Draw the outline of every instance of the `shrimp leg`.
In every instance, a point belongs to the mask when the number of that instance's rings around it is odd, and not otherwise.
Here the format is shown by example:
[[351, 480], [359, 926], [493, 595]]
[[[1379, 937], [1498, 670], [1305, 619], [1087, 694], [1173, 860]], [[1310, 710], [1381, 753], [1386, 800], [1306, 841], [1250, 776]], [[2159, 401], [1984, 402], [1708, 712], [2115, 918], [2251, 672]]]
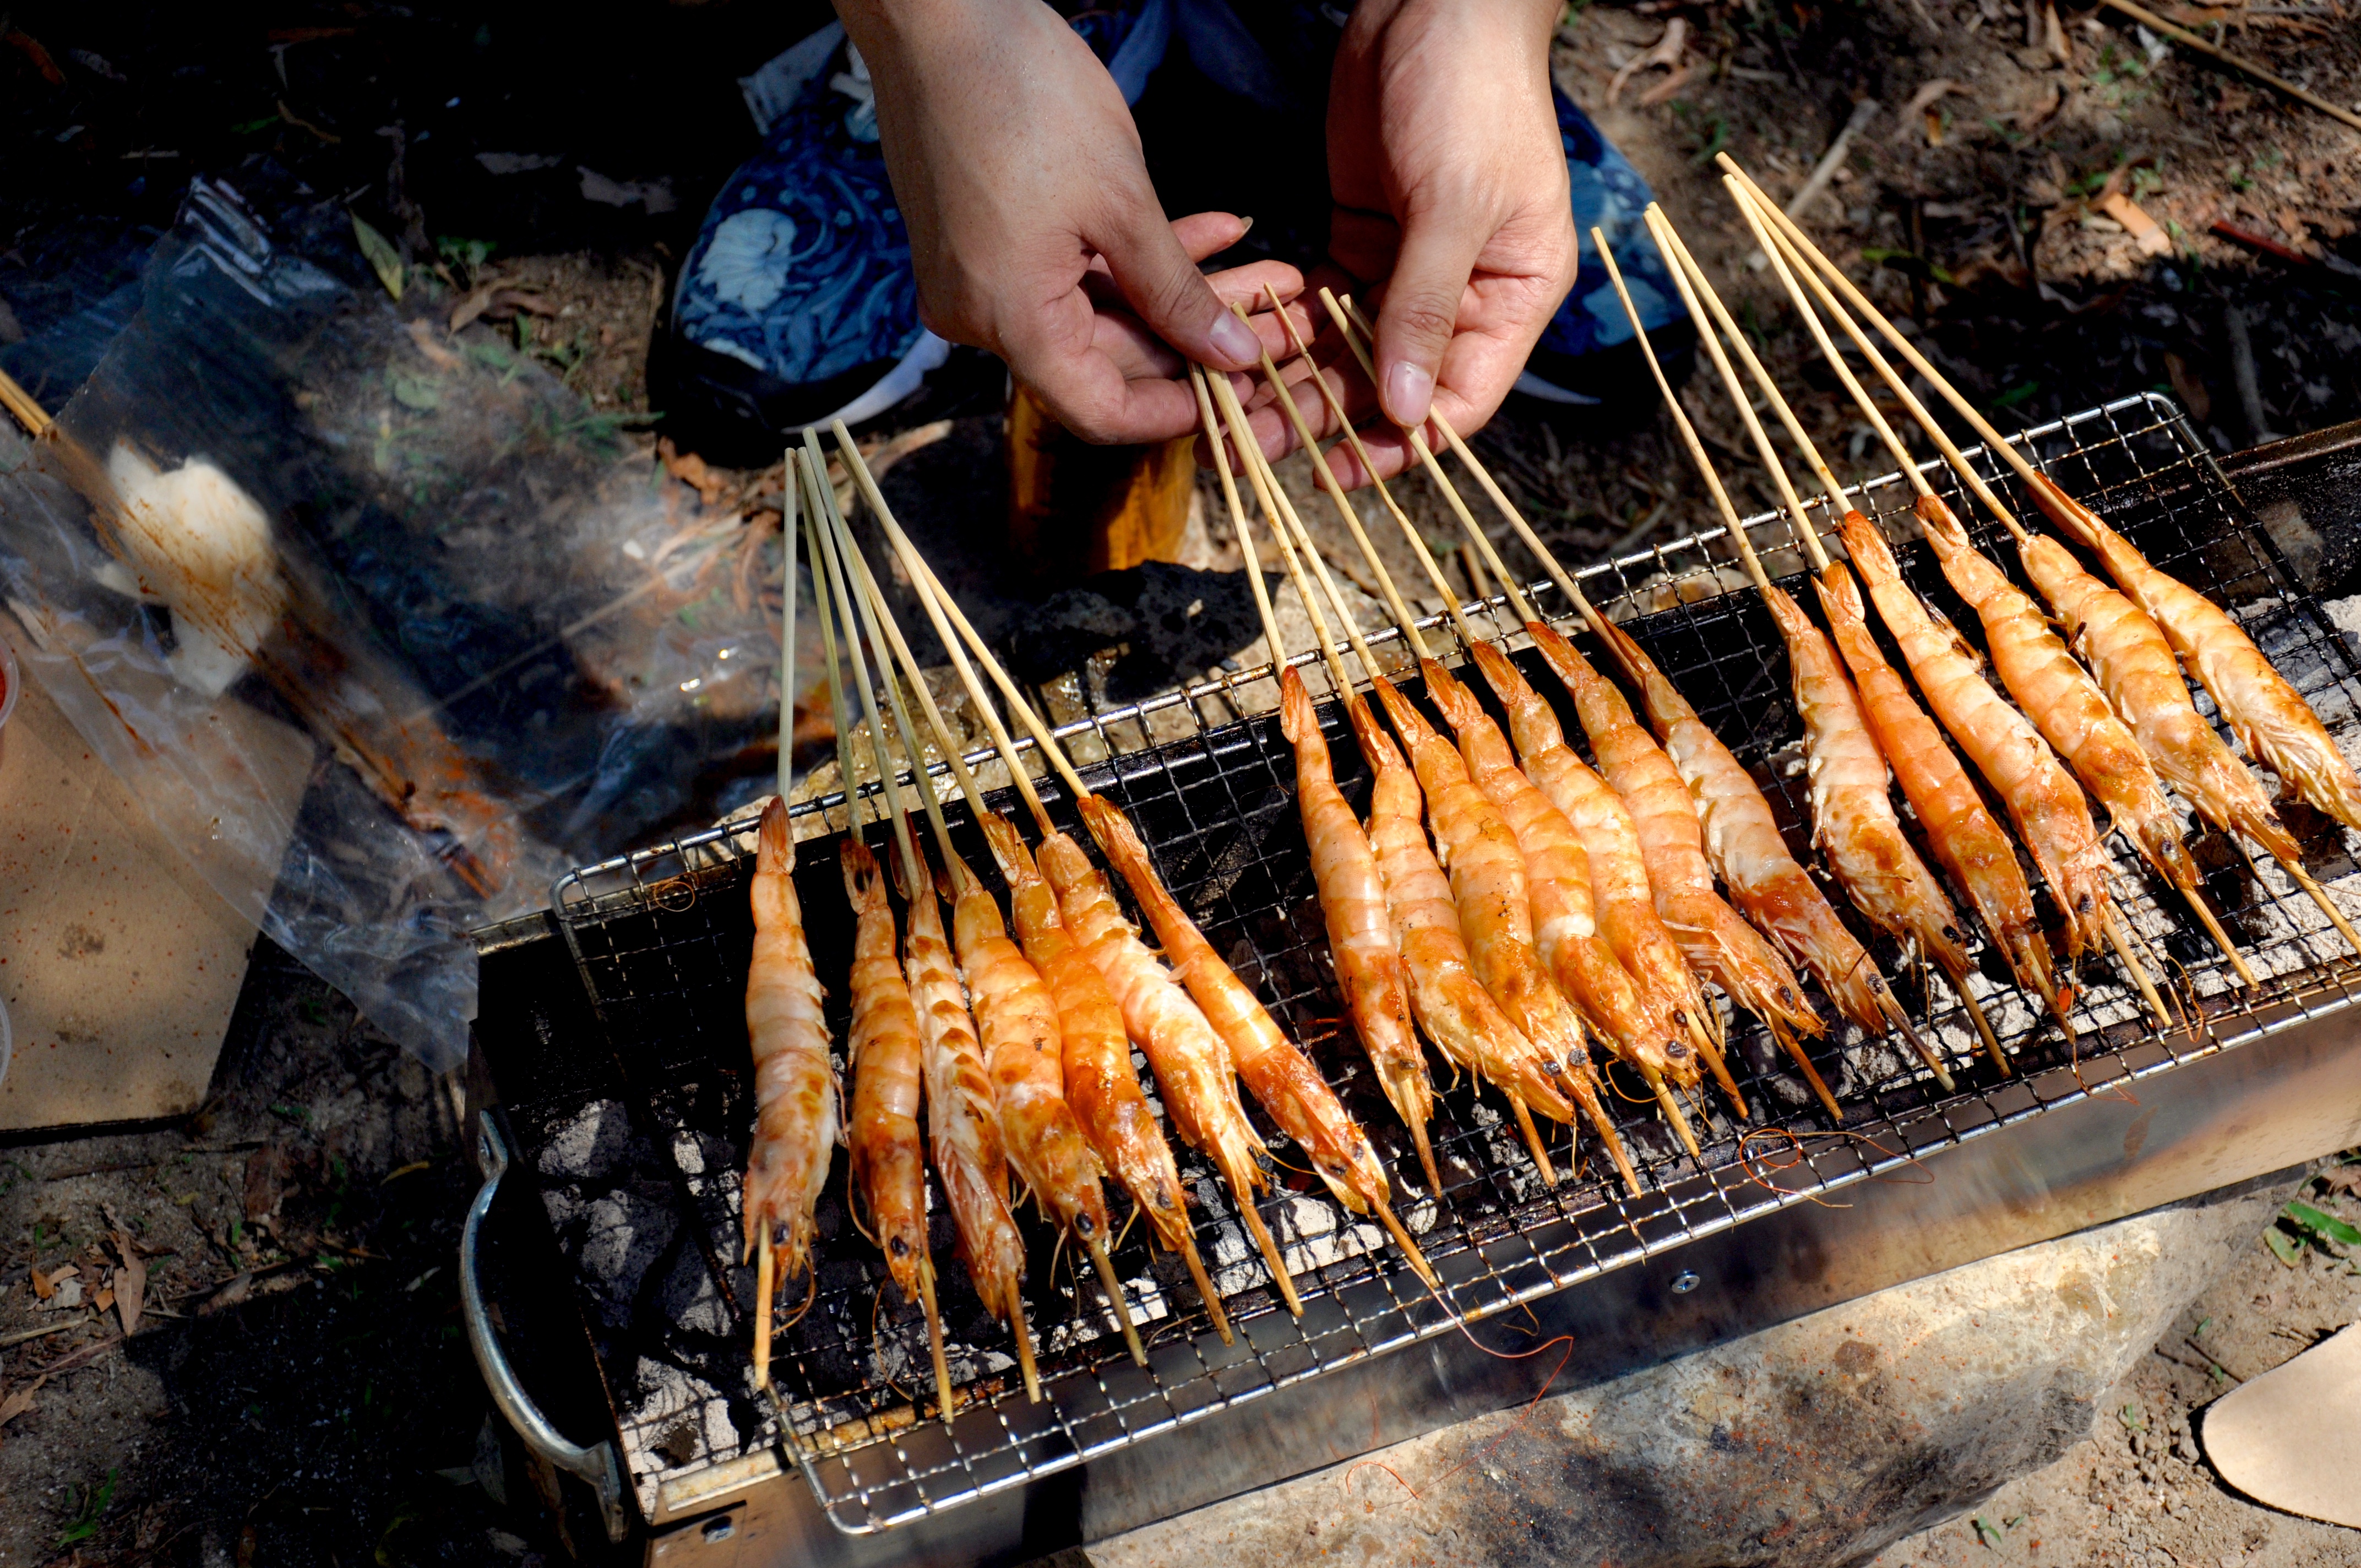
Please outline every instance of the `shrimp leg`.
[[1123, 1016], [1101, 974], [1062, 925], [1055, 895], [1009, 818], [988, 811], [976, 818], [1008, 885], [1019, 941], [1055, 1003], [1061, 1036], [1063, 1085], [1066, 1102], [1109, 1170], [1130, 1193], [1159, 1241], [1182, 1257], [1224, 1344], [1233, 1342], [1228, 1320], [1198, 1252], [1186, 1212], [1186, 1194], [1166, 1142], [1134, 1074]]
[[[816, 1230], [816, 1208], [842, 1126], [841, 1091], [821, 1010], [825, 992], [813, 969], [793, 880], [793, 838], [785, 801], [774, 796], [761, 817], [755, 870], [750, 881], [754, 935], [747, 987], [746, 1013], [754, 1072], [755, 1124], [741, 1199], [747, 1249], [769, 1259], [774, 1242], [789, 1279], [807, 1271]], [[756, 1387], [768, 1387], [769, 1297], [764, 1293], [757, 1318]]]

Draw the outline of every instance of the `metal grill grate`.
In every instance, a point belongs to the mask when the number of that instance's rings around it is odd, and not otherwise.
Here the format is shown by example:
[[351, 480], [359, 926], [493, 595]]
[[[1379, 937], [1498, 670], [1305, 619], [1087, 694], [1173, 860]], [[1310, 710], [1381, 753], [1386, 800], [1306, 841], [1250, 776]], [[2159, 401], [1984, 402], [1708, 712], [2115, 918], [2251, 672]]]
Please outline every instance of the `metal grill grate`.
[[[1610, 1066], [1611, 1103], [1648, 1190], [1631, 1199], [1597, 1165], [1547, 1190], [1494, 1104], [1464, 1084], [1440, 1096], [1432, 1136], [1446, 1190], [1420, 1192], [1416, 1160], [1341, 1016], [1293, 800], [1291, 758], [1270, 717], [1239, 718], [1266, 667], [1134, 706], [1089, 710], [1060, 730], [1103, 758], [1084, 775], [1133, 814], [1170, 887], [1340, 1091], [1397, 1179], [1398, 1207], [1444, 1282], [1442, 1299], [1427, 1296], [1374, 1223], [1356, 1223], [1332, 1203], [1275, 1135], [1279, 1185], [1264, 1210], [1298, 1274], [1305, 1317], [1281, 1310], [1211, 1168], [1175, 1141], [1204, 1255], [1229, 1303], [1238, 1343], [1222, 1346], [1179, 1267], [1135, 1227], [1114, 1254], [1150, 1343], [1151, 1368], [1135, 1367], [1072, 1265], [1033, 1223], [1027, 1298], [1042, 1348], [1043, 1403], [1025, 1401], [1007, 1341], [969, 1292], [939, 1198], [934, 1235], [954, 1374], [971, 1398], [951, 1430], [911, 1420], [910, 1393], [926, 1386], [924, 1332], [914, 1307], [886, 1303], [883, 1261], [846, 1220], [841, 1160], [824, 1197], [813, 1299], [774, 1352], [784, 1403], [758, 1402], [744, 1383], [750, 1270], [738, 1267], [738, 1175], [751, 1116], [742, 1003], [749, 924], [743, 882], [750, 824], [717, 829], [568, 874], [553, 900], [610, 1047], [668, 1168], [708, 1275], [690, 1321], [656, 1323], [636, 1376], [609, 1367], [630, 1465], [644, 1499], [687, 1464], [668, 1435], [688, 1422], [706, 1464], [784, 1442], [840, 1530], [873, 1531], [1065, 1468], [1221, 1408], [1460, 1325], [1781, 1207], [1913, 1164], [1931, 1151], [2348, 1003], [2361, 973], [2286, 876], [2210, 833], [2191, 844], [2264, 991], [2240, 996], [2218, 955], [2118, 844], [2115, 885], [2148, 962], [2170, 982], [2193, 1027], [2165, 1037], [2107, 959], [2085, 962], [2078, 1060], [1988, 959], [1982, 995], [2019, 1075], [1999, 1076], [1947, 992], [1901, 978], [1897, 992], [1943, 1041], [1961, 1089], [1945, 1097], [1914, 1058], [1846, 1031], [1817, 1055], [1846, 1113], [1836, 1129], [1750, 1016], [1733, 1019], [1730, 1058], [1768, 1139], [1707, 1102], [1702, 1164], [1685, 1157], [1636, 1082]], [[2046, 468], [2171, 572], [2226, 602], [2334, 730], [2352, 736], [2361, 670], [2169, 401], [2144, 395], [2044, 426], [2020, 438]], [[1717, 567], [1731, 554], [1719, 530], [1585, 572], [1591, 599], [1629, 629], [1762, 782], [1797, 853], [1810, 863], [1784, 648], [1758, 597]], [[840, 1041], [850, 939], [832, 837], [801, 847], [798, 887]], [[2314, 874], [2331, 885], [2356, 871], [2333, 823], [2307, 817], [2295, 826]], [[1861, 488], [1859, 503], [1897, 541], [1912, 536], [1909, 488], [1892, 474]], [[1367, 781], [1333, 702], [1322, 710], [1346, 795], [1364, 803]], [[1973, 628], [1922, 548], [1903, 547], [1905, 571], [1928, 599]], [[1802, 568], [1781, 517], [1748, 521], [1773, 573]], [[989, 878], [989, 854], [955, 810], [970, 862]], [[1855, 923], [1889, 974], [1902, 968], [1892, 944]], [[1053, 813], [1081, 835], [1071, 800], [1044, 785]], [[1971, 453], [2004, 495], [2003, 470], [1981, 447]], [[1563, 611], [1562, 595], [1535, 584], [1540, 603]], [[1948, 475], [1928, 475], [1968, 518]]]

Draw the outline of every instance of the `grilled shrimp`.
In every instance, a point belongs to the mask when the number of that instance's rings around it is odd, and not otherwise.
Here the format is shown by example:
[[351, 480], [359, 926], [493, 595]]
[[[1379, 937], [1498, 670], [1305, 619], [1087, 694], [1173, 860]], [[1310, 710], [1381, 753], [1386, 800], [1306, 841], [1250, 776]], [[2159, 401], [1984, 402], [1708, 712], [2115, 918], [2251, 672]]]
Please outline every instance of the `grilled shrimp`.
[[1639, 1186], [1603, 1104], [1578, 1018], [1551, 979], [1536, 946], [1524, 852], [1506, 822], [1471, 781], [1456, 750], [1432, 729], [1390, 683], [1379, 676], [1373, 684], [1398, 732], [1403, 736], [1449, 875], [1461, 929], [1475, 973], [1510, 1020], [1539, 1052], [1543, 1069], [1554, 1075], [1565, 1094], [1581, 1106], [1634, 1191]]
[[1839, 1011], [1872, 1032], [1883, 1033], [1889, 1025], [1885, 983], [1864, 949], [1845, 927], [1808, 874], [1789, 853], [1760, 787], [1626, 632], [1609, 622], [1600, 634], [1641, 692], [1659, 736], [1696, 803], [1707, 852], [1738, 905], [1795, 961], [1813, 972]]
[[1992, 661], [2010, 694], [2152, 866], [2184, 893], [2194, 895], [2198, 873], [2182, 840], [2180, 826], [2138, 741], [2050, 626], [2039, 608], [1971, 543], [1959, 521], [1938, 497], [1920, 496], [1916, 510], [1947, 579], [1980, 616]]
[[1387, 902], [1410, 981], [1410, 995], [1417, 1024], [1447, 1059], [1490, 1083], [1516, 1102], [1564, 1124], [1576, 1113], [1537, 1050], [1487, 992], [1474, 971], [1446, 877], [1433, 852], [1422, 823], [1422, 798], [1410, 769], [1362, 696], [1356, 693], [1347, 705], [1356, 737], [1375, 775], [1367, 832], [1385, 881]]
[[1086, 795], [1078, 803], [1093, 835], [1147, 915], [1176, 971], [1227, 1047], [1237, 1072], [1261, 1106], [1302, 1149], [1336, 1200], [1356, 1213], [1384, 1209], [1389, 1196], [1389, 1181], [1366, 1136], [1301, 1050], [1289, 1040], [1253, 994], [1218, 956], [1158, 876], [1131, 823], [1119, 810], [1097, 795]]
[[1468, 690], [1433, 660], [1421, 664], [1430, 696], [1458, 737], [1466, 775], [1497, 809], [1524, 854], [1536, 943], [1560, 989], [1617, 1055], [1644, 1071], [1693, 1088], [1699, 1077], [1699, 1063], [1669, 1010], [1642, 992], [1597, 930], [1587, 852], [1573, 825], [1517, 767], [1507, 739]]
[[2075, 959], [2101, 938], [2109, 904], [2105, 860], [2081, 791], [2030, 722], [1995, 693], [1981, 673], [1974, 654], [1952, 630], [1935, 621], [1905, 582], [1883, 539], [1861, 513], [1847, 512], [1841, 534], [1854, 564], [1933, 711], [1998, 793], [2067, 919], [2068, 956]]
[[1977, 909], [2020, 983], [2055, 1007], [2058, 1000], [2057, 980], [2047, 941], [2034, 917], [2031, 897], [2013, 845], [1934, 724], [1918, 707], [1901, 674], [1888, 663], [1867, 626], [1859, 587], [1842, 563], [1832, 563], [1815, 583], [1834, 638], [1853, 674], [1863, 715], [1883, 755], [1889, 762], [1937, 857]]
[[792, 876], [793, 841], [785, 804], [774, 797], [762, 815], [750, 898], [755, 928], [747, 988], [746, 1013], [754, 1072], [755, 1124], [741, 1200], [746, 1246], [751, 1255], [765, 1225], [778, 1237], [783, 1275], [790, 1279], [804, 1270], [816, 1232], [815, 1210], [842, 1125], [840, 1084], [829, 1054], [822, 1005], [825, 992], [813, 969]]
[[1826, 1026], [1806, 1000], [1785, 959], [1716, 894], [1693, 801], [1678, 773], [1657, 741], [1639, 725], [1625, 698], [1555, 629], [1536, 621], [1529, 626], [1538, 650], [1572, 695], [1601, 773], [1627, 808], [1637, 833], [1658, 915], [1692, 967], [1787, 1038], [1789, 1032], [1818, 1036]]
[[882, 872], [868, 848], [850, 836], [840, 849], [840, 867], [849, 901], [856, 915], [856, 937], [849, 980], [852, 1008], [847, 1052], [855, 1080], [848, 1133], [852, 1191], [862, 1200], [868, 1233], [884, 1253], [889, 1271], [906, 1299], [917, 1299], [918, 1276], [928, 1258], [924, 1157], [918, 1121], [922, 1091], [922, 1052], [917, 1019], [896, 955], [895, 927]]
[[1133, 1197], [1165, 1247], [1177, 1252], [1193, 1246], [1185, 1206], [1186, 1195], [1161, 1131], [1135, 1077], [1122, 1014], [1100, 973], [1062, 925], [1053, 891], [1040, 874], [1014, 824], [995, 812], [976, 818], [1010, 889], [1011, 908], [1021, 945], [1055, 1004], [1062, 1044], [1062, 1074], [1065, 1101], [1110, 1171]]
[[2108, 698], [2138, 740], [2159, 775], [2210, 823], [2247, 834], [2282, 862], [2297, 859], [2296, 842], [2277, 817], [2269, 793], [2197, 712], [2169, 641], [2155, 621], [2126, 597], [2092, 576], [2057, 540], [2037, 535], [2021, 542], [2019, 555], [2032, 578], [2092, 668]]
[[1913, 942], [1962, 993], [1969, 964], [1957, 916], [1948, 898], [1907, 839], [1892, 805], [1890, 772], [1836, 650], [1788, 595], [1773, 585], [1763, 594], [1788, 645], [1794, 696], [1806, 726], [1808, 787], [1814, 816], [1816, 842], [1853, 902], [1873, 923], [1905, 943]]
[[949, 864], [954, 894], [953, 934], [994, 1085], [1004, 1148], [1012, 1169], [1055, 1222], [1084, 1241], [1104, 1244], [1111, 1233], [1100, 1179], [1103, 1168], [1063, 1098], [1062, 1035], [1056, 1005], [1039, 974], [1008, 936], [994, 896], [964, 861], [954, 855]]
[[1563, 813], [1583, 839], [1590, 872], [1594, 913], [1599, 933], [1645, 993], [1664, 1000], [1677, 1021], [1699, 1025], [1692, 1037], [1710, 1052], [1711, 1038], [1702, 1031], [1719, 1023], [1693, 971], [1657, 913], [1636, 826], [1614, 791], [1567, 746], [1557, 714], [1496, 646], [1479, 641], [1471, 651], [1474, 661], [1504, 707], [1526, 776]]
[[921, 849], [917, 885], [902, 888], [909, 907], [903, 960], [923, 1045], [929, 1146], [971, 1279], [986, 1310], [1021, 1335], [1025, 1333], [1019, 1287], [1026, 1262], [1023, 1243], [1009, 1207], [1007, 1165], [1000, 1134], [995, 1096], [946, 936], [934, 888], [926, 874]]
[[1356, 1031], [1374, 1065], [1386, 1096], [1411, 1130], [1432, 1191], [1441, 1188], [1427, 1134], [1434, 1093], [1422, 1050], [1412, 1032], [1402, 954], [1389, 917], [1385, 884], [1370, 842], [1334, 783], [1328, 748], [1300, 674], [1290, 666], [1281, 675], [1280, 727], [1295, 751], [1298, 802], [1337, 977]]
[[2157, 622], [2183, 663], [2197, 674], [2251, 754], [2273, 769], [2300, 797], [2349, 827], [2361, 828], [2361, 781], [2302, 696], [2282, 677], [2230, 617], [2202, 596], [2153, 566], [2122, 536], [2048, 481], [2037, 478], [2029, 486], [2039, 508], [2070, 537], [2097, 553], [2126, 593]]

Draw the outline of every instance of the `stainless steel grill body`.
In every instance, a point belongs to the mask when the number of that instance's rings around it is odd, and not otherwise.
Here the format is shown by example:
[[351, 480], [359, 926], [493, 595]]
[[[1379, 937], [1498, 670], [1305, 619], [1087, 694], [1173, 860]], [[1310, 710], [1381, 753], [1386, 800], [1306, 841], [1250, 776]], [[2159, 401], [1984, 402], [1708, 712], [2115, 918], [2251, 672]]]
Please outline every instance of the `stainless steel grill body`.
[[[1382, 1238], [1286, 1170], [1270, 1218], [1307, 1303], [1300, 1322], [1279, 1309], [1217, 1182], [1179, 1146], [1203, 1250], [1239, 1330], [1233, 1347], [1213, 1336], [1182, 1274], [1135, 1231], [1115, 1259], [1146, 1312], [1152, 1367], [1137, 1369], [1038, 1225], [1027, 1292], [1042, 1345], [1046, 1400], [1027, 1404], [1005, 1341], [964, 1292], [937, 1205], [954, 1374], [977, 1398], [950, 1429], [907, 1420], [926, 1355], [915, 1310], [880, 1301], [883, 1262], [843, 1219], [841, 1165], [826, 1201], [812, 1304], [774, 1352], [786, 1401], [775, 1409], [748, 1388], [736, 1195], [749, 1113], [743, 1019], [746, 837], [718, 830], [577, 872], [558, 886], [555, 917], [591, 1007], [575, 1070], [502, 1095], [519, 1143], [536, 1161], [554, 1226], [578, 1275], [616, 1247], [582, 1212], [672, 1195], [665, 1278], [619, 1307], [596, 1282], [583, 1288], [631, 1485], [656, 1526], [736, 1507], [733, 1553], [762, 1537], [851, 1563], [985, 1561], [1042, 1535], [1045, 1516], [1095, 1537], [1529, 1396], [1548, 1368], [1503, 1357], [1570, 1328], [1578, 1332], [1565, 1378], [1592, 1378], [1953, 1264], [2285, 1166], [2356, 1136], [2361, 1054], [2342, 1050], [2357, 970], [2317, 912], [2276, 868], [2258, 869], [2216, 834], [2198, 846], [2229, 926], [2266, 987], [2244, 994], [2171, 897], [2118, 852], [2115, 887], [2152, 970], [2170, 977], [2191, 1026], [2162, 1035], [2105, 959], [2085, 964], [2076, 1054], [2004, 983], [1982, 989], [2018, 1075], [1998, 1074], [1946, 992], [1916, 985], [1882, 940], [1871, 948], [1951, 1058], [1960, 1091], [1948, 1096], [1899, 1048], [1850, 1038], [1817, 1055], [1846, 1113], [1835, 1128], [1747, 1015], [1732, 1020], [1732, 1063], [1758, 1115], [1743, 1127], [1714, 1105], [1702, 1164], [1686, 1157], [1630, 1081], [1618, 1112], [1648, 1190], [1634, 1200], [1593, 1171], [1547, 1189], [1495, 1109], [1463, 1088], [1444, 1096], [1433, 1134], [1445, 1188], [1398, 1204], [1445, 1285], [1431, 1298]], [[1237, 718], [1269, 673], [1252, 671], [1147, 705], [1087, 708], [1066, 730], [1100, 760], [1085, 777], [1132, 812], [1174, 894], [1334, 1083], [1395, 1172], [1417, 1185], [1417, 1163], [1343, 1024], [1294, 809], [1291, 760], [1270, 718]], [[2354, 736], [2361, 672], [2170, 404], [2139, 397], [2026, 434], [2036, 458], [2169, 570], [2227, 604], [2339, 736]], [[1735, 585], [1719, 532], [1586, 573], [1588, 596], [1626, 626], [1763, 784], [1799, 856], [1811, 863], [1784, 651], [1758, 596]], [[821, 975], [840, 983], [851, 942], [830, 837], [801, 845], [801, 889]], [[630, 1150], [582, 1179], [564, 1155], [618, 1113], [631, 1124]], [[2312, 872], [2334, 888], [2356, 870], [2331, 824], [2304, 834]], [[1859, 497], [1893, 539], [1907, 538], [1908, 488], [1889, 475]], [[1802, 565], [1775, 515], [1746, 524], [1773, 571]], [[1923, 550], [1903, 548], [1905, 571], [1933, 603], [1958, 608]], [[1323, 711], [1348, 796], [1366, 790], [1333, 703]], [[721, 1551], [702, 1527], [661, 1537], [664, 1552]], [[763, 1486], [792, 1465], [805, 1486]]]

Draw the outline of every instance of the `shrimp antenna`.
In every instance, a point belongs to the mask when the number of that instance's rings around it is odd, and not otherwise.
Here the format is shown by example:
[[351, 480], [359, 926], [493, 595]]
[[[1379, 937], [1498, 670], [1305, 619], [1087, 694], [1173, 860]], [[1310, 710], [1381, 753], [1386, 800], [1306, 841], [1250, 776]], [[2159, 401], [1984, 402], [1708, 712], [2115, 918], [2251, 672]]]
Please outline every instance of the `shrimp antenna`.
[[[884, 727], [876, 706], [855, 620], [848, 601], [858, 602], [872, 645], [884, 654], [865, 599], [854, 601], [843, 567], [851, 542], [830, 492], [822, 505], [828, 525], [818, 534], [825, 547], [830, 598], [836, 605], [854, 665], [873, 762], [879, 774], [906, 891], [922, 888], [924, 873], [889, 756]], [[931, 1255], [922, 1247], [916, 1269], [942, 1420], [949, 1425], [957, 1408], [944, 1345]], [[825, 488], [807, 447], [803, 456], [805, 472], [817, 496]], [[915, 740], [905, 729], [900, 733], [913, 761], [914, 780], [921, 772]], [[845, 729], [841, 700], [832, 679], [830, 694], [836, 704], [835, 723], [840, 735]], [[890, 671], [884, 671], [897, 720], [907, 722], [891, 691]]]
[[[1099, 803], [1000, 663], [899, 526], [840, 420], [830, 422], [862, 491], [951, 659], [973, 703], [982, 713], [1013, 773], [1024, 778], [1016, 752], [961, 645], [962, 640], [983, 665], [1009, 707], [1077, 801], [1099, 804], [1119, 818], [1119, 811], [1109, 803]], [[1300, 1299], [1257, 1210], [1241, 1195], [1240, 1213], [1272, 1266], [1275, 1286], [1293, 1313], [1301, 1314]], [[1372, 1193], [1367, 1200], [1423, 1282], [1439, 1291], [1440, 1286], [1422, 1252], [1381, 1195]], [[1084, 815], [1095, 836], [1104, 826], [1087, 806]]]

